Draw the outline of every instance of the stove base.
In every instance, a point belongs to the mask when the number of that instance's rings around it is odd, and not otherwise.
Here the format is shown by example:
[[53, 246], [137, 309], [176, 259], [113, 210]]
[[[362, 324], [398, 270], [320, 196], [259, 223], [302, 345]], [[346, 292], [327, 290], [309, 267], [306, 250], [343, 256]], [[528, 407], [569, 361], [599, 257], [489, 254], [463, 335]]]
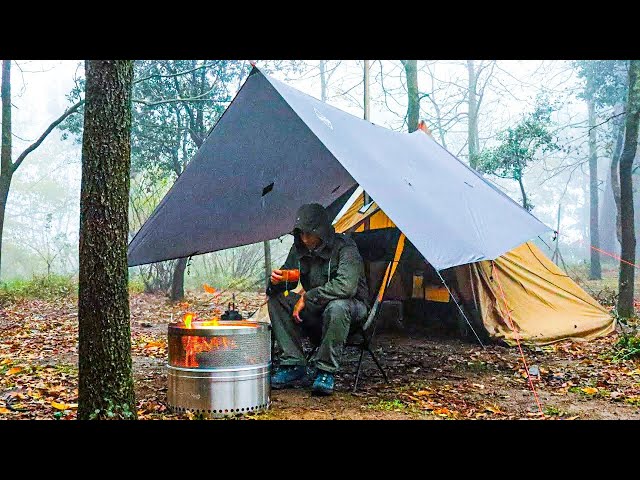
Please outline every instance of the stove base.
[[270, 407], [270, 375], [271, 363], [266, 365], [236, 368], [216, 368], [198, 369], [184, 368], [168, 366], [168, 404], [173, 411], [180, 412], [188, 411], [209, 418], [220, 418], [258, 412]]

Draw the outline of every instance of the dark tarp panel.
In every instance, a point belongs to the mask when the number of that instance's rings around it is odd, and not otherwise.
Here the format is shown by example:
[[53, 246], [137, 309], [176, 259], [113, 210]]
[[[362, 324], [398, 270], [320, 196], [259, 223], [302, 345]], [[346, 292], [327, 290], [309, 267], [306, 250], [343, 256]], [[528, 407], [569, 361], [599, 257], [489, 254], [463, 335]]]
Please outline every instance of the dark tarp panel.
[[328, 206], [355, 185], [354, 180], [287, 104], [264, 76], [258, 73], [250, 76], [187, 167], [129, 245], [128, 262], [130, 266], [189, 256], [257, 242], [278, 237], [291, 231], [295, 214], [301, 203], [317, 202]]
[[297, 208], [303, 203], [316, 202], [328, 206], [357, 182], [361, 185], [432, 265], [439, 270], [457, 265], [495, 258], [528, 240], [550, 229], [421, 131], [408, 134], [380, 127], [322, 102], [264, 74], [256, 67], [184, 172], [129, 245], [129, 266], [208, 252], [274, 238], [290, 231]]

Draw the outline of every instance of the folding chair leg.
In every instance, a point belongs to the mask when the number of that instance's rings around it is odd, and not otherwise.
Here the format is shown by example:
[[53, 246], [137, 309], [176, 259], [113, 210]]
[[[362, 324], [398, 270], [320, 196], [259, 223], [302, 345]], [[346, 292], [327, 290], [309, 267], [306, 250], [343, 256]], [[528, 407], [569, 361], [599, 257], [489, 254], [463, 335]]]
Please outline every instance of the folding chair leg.
[[356, 375], [354, 384], [353, 393], [355, 393], [357, 389], [357, 385], [361, 369], [364, 353], [364, 349], [361, 349], [359, 361]]
[[367, 350], [370, 354], [375, 363], [381, 372], [383, 376], [386, 383], [390, 382], [389, 381], [386, 374], [384, 370], [380, 364], [373, 351], [369, 348], [367, 348]]

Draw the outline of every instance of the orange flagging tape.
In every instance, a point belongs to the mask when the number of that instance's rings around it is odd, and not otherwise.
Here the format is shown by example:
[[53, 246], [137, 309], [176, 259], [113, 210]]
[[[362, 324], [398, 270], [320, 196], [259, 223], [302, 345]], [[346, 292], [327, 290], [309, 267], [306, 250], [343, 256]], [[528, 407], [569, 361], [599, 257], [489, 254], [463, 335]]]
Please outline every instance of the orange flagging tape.
[[544, 415], [537, 393], [533, 384], [529, 370], [520, 342], [519, 336], [517, 330], [516, 330], [511, 318], [511, 313], [507, 303], [505, 295], [500, 281], [498, 277], [494, 262], [492, 262], [493, 275], [496, 279], [498, 283], [501, 294], [502, 295], [506, 310], [510, 328], [512, 329], [516, 337], [516, 340], [521, 356], [529, 382], [531, 388], [541, 415], [544, 417]]
[[593, 246], [591, 246], [591, 248], [614, 258], [622, 262], [633, 266], [636, 268], [640, 268], [639, 266], [625, 260], [624, 260], [620, 257], [609, 252], [605, 251]]

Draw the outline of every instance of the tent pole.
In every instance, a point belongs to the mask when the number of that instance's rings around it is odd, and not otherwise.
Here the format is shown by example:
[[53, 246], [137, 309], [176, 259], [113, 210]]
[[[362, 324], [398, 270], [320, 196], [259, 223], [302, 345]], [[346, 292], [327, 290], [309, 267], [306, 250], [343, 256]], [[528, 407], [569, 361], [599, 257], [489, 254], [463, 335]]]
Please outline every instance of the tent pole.
[[[369, 60], [364, 60], [364, 97], [363, 101], [364, 107], [364, 119], [368, 121], [370, 117], [369, 96]], [[364, 204], [365, 206], [370, 202], [370, 198], [367, 192], [363, 190]], [[364, 228], [367, 229], [367, 227]]]
[[467, 323], [473, 332], [481, 346], [485, 349], [485, 345], [483, 344], [469, 320], [449, 288], [444, 279], [440, 273], [440, 271], [436, 269], [436, 272], [448, 291], [450, 296], [454, 301], [464, 318]]

